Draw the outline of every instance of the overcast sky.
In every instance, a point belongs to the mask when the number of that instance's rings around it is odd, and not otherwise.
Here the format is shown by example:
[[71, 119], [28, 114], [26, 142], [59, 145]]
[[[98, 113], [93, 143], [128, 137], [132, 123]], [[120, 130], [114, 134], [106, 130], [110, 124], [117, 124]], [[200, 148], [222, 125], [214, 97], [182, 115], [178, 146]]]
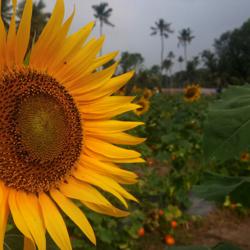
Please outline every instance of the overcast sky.
[[[172, 27], [176, 32], [170, 35], [169, 39], [165, 40], [166, 53], [171, 50], [178, 56], [183, 55], [183, 49], [177, 47], [178, 40], [177, 39], [178, 31], [184, 28], [190, 27], [195, 37], [188, 49], [189, 58], [196, 55], [200, 52], [205, 49], [211, 48], [215, 38], [217, 38], [224, 32], [240, 26], [245, 21], [250, 17], [250, 0], [105, 0], [113, 10], [110, 21], [115, 24], [114, 28], [105, 25], [103, 33], [106, 35], [106, 41], [104, 47], [104, 52], [110, 52], [114, 50], [134, 52], [138, 52], [142, 54], [145, 59], [145, 66], [149, 67], [155, 64], [159, 64], [160, 58], [160, 38], [157, 36], [150, 36], [150, 28], [159, 18], [163, 18], [167, 22], [172, 23]], [[66, 13], [69, 15], [75, 3], [76, 9], [76, 15], [72, 27], [72, 31], [75, 31], [90, 21], [94, 20], [92, 5], [101, 3], [101, 0], [65, 0], [66, 6]], [[47, 4], [47, 8], [51, 10], [56, 0], [44, 0]], [[94, 30], [93, 35], [98, 37], [99, 31], [97, 26]]]

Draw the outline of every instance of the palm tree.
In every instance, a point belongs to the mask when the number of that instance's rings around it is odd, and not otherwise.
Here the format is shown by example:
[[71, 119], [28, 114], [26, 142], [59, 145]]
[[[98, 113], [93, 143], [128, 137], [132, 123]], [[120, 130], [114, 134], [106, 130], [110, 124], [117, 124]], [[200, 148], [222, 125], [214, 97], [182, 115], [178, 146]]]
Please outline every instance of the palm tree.
[[171, 74], [171, 70], [173, 66], [173, 61], [170, 59], [168, 58], [164, 60], [163, 63], [163, 69], [167, 70], [166, 71], [167, 74], [168, 72], [170, 76]]
[[196, 57], [193, 57], [191, 61], [188, 61], [186, 70], [186, 74], [189, 81], [189, 82], [193, 82], [198, 80], [197, 77], [197, 67], [199, 66], [200, 62], [200, 60], [198, 56], [194, 56]]
[[209, 50], [205, 50], [201, 53], [201, 57], [203, 62], [206, 67], [212, 74], [216, 72], [218, 63], [218, 61], [214, 53], [213, 53]]
[[[108, 8], [108, 3], [104, 2], [102, 2], [98, 5], [92, 5], [93, 10], [94, 8], [95, 14], [94, 12], [94, 17], [99, 20], [100, 26], [100, 36], [102, 36], [103, 26], [105, 24], [109, 26], [114, 27], [115, 25], [110, 22], [109, 19], [113, 10], [112, 8]], [[100, 55], [102, 54], [102, 50], [100, 50]]]
[[12, 7], [10, 3], [12, 1], [8, 0], [2, 0], [1, 3], [2, 1], [1, 8], [1, 14], [2, 20], [6, 29], [8, 29], [10, 18], [11, 20], [11, 15]]
[[141, 67], [144, 61], [144, 59], [140, 53], [136, 53], [122, 52], [121, 56], [120, 65], [122, 72], [124, 73], [130, 70], [134, 69], [136, 72]]
[[182, 64], [184, 60], [182, 56], [179, 56], [178, 59], [178, 61], [180, 65], [180, 69], [182, 72], [183, 69]]
[[156, 25], [151, 27], [152, 32], [151, 35], [154, 35], [159, 34], [161, 39], [161, 59], [160, 63], [161, 69], [163, 68], [163, 64], [164, 50], [164, 39], [166, 39], [170, 36], [168, 35], [174, 32], [173, 31], [170, 26], [171, 26], [171, 23], [166, 23], [164, 19], [159, 19], [159, 21], [154, 23]]
[[179, 37], [178, 35], [179, 44], [177, 44], [183, 46], [184, 50], [184, 57], [186, 65], [187, 65], [187, 59], [188, 61], [187, 54], [187, 45], [191, 43], [191, 41], [196, 37], [192, 35], [192, 32], [190, 28], [186, 28], [185, 30], [185, 28], [180, 31], [179, 32]]
[[175, 58], [175, 55], [173, 51], [171, 51], [169, 52], [167, 57], [172, 60], [173, 59]]
[[[34, 3], [33, 4], [32, 20], [31, 25], [31, 32], [30, 39], [31, 37], [30, 45], [32, 41], [32, 40], [36, 40], [39, 36], [47, 22], [50, 17], [51, 14], [47, 12], [44, 12], [44, 10], [46, 6], [43, 0], [39, 0], [38, 2]], [[22, 15], [26, 0], [22, 0], [18, 5], [17, 11], [17, 15], [19, 18], [20, 19]]]
[[171, 89], [172, 87], [172, 81], [171, 76], [172, 72], [173, 62], [170, 58], [167, 58], [163, 61], [162, 68], [165, 69], [166, 73], [167, 73], [169, 78], [169, 83]]

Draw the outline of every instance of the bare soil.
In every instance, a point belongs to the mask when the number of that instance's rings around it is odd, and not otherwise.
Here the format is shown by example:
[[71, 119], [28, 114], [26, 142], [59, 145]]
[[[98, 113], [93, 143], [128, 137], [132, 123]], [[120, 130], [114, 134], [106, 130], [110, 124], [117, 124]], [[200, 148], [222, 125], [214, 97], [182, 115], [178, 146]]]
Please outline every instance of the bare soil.
[[[198, 222], [188, 224], [184, 227], [180, 228], [176, 231], [176, 245], [187, 246], [195, 245], [204, 246], [214, 246], [221, 242], [226, 242], [231, 243], [239, 247], [243, 250], [250, 250], [250, 216], [239, 216], [235, 211], [223, 210], [216, 210], [205, 217]], [[157, 232], [146, 235], [141, 240], [139, 249], [148, 250], [164, 250], [166, 246], [161, 236]]]
[[217, 210], [206, 217], [202, 221], [200, 225], [191, 225], [191, 226], [187, 233], [191, 235], [192, 244], [199, 245], [205, 245], [212, 246], [217, 244], [220, 242], [229, 242], [242, 248], [242, 250], [250, 250], [250, 216], [239, 216], [235, 211], [231, 211], [227, 209], [228, 210]]

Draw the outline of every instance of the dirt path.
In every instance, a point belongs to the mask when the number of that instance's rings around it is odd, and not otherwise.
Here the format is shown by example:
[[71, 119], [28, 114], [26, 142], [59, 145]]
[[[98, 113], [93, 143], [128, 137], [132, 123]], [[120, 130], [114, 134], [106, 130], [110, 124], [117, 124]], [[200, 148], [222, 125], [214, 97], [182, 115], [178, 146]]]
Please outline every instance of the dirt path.
[[[216, 210], [202, 219], [200, 222], [192, 223], [187, 227], [183, 228], [179, 228], [176, 233], [176, 241], [178, 246], [189, 246], [193, 245], [204, 246], [214, 246], [222, 242], [227, 242], [240, 247], [243, 250], [250, 250], [250, 216], [246, 217], [241, 217], [237, 215], [235, 211], [223, 210]], [[153, 232], [142, 239], [141, 238], [139, 245], [140, 245], [139, 249], [148, 250], [162, 250], [166, 249], [166, 245], [165, 245], [161, 236], [157, 232]]]
[[193, 226], [187, 233], [191, 233], [192, 237], [192, 244], [201, 245], [207, 245], [212, 246], [218, 243], [223, 241], [230, 242], [240, 247], [244, 250], [250, 250], [250, 216], [242, 218], [236, 215], [235, 212], [227, 211], [228, 210], [220, 211], [219, 210], [210, 214], [203, 220], [201, 225], [197, 227]]

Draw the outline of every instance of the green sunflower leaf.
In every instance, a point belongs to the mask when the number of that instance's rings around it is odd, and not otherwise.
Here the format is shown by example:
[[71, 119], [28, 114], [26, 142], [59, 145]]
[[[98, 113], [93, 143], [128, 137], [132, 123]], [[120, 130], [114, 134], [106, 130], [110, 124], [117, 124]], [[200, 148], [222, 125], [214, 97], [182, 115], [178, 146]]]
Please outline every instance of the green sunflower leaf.
[[249, 194], [250, 186], [250, 177], [235, 177], [225, 176], [213, 173], [207, 172], [204, 175], [204, 180], [201, 185], [194, 186], [193, 191], [198, 197], [208, 200], [214, 201], [223, 202], [225, 198], [225, 196], [230, 195], [231, 199], [235, 202], [239, 202], [246, 206], [250, 207], [250, 198]]
[[250, 128], [250, 85], [243, 86], [235, 86], [231, 87], [222, 95], [222, 99], [215, 102], [209, 109], [207, 121], [205, 125], [204, 142], [203, 140], [204, 150], [205, 156], [207, 160], [215, 159], [220, 161], [224, 161], [235, 157], [239, 157], [240, 153], [249, 150], [250, 144], [250, 138], [249, 134]]

